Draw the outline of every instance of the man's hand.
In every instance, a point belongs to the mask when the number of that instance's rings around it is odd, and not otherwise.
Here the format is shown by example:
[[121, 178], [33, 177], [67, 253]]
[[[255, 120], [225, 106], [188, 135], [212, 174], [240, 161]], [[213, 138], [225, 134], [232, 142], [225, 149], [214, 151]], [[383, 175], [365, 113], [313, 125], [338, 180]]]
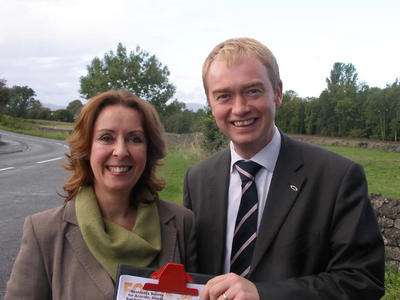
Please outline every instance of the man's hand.
[[233, 273], [222, 275], [214, 278], [208, 281], [200, 296], [200, 300], [259, 300], [259, 295], [257, 290], [254, 284], [248, 280], [241, 277]]

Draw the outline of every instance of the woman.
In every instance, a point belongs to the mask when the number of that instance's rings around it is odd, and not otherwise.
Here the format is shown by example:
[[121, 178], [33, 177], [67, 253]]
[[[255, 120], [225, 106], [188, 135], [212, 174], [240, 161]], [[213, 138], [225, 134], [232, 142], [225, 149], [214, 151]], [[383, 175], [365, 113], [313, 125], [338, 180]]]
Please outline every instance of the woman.
[[163, 139], [163, 127], [154, 108], [148, 103], [125, 91], [109, 91], [94, 97], [83, 108], [76, 122], [70, 144], [70, 154], [64, 168], [73, 173], [64, 187], [67, 195], [63, 206], [27, 217], [24, 226], [24, 231], [20, 251], [17, 257], [7, 286], [5, 299], [112, 299], [118, 264], [124, 264], [143, 267], [160, 268], [170, 262], [183, 263], [188, 272], [196, 272], [196, 266], [194, 218], [192, 212], [174, 203], [158, 199], [158, 192], [165, 186], [165, 182], [156, 178], [156, 169], [160, 161], [165, 155], [165, 143]]

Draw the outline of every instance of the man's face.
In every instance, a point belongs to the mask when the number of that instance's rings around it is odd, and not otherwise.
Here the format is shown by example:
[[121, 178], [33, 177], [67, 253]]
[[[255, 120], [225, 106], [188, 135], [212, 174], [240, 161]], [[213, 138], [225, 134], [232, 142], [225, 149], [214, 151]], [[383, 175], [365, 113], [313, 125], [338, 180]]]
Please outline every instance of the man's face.
[[271, 141], [274, 133], [274, 121], [276, 108], [280, 106], [282, 99], [282, 83], [275, 91], [270, 81], [266, 67], [258, 59], [251, 56], [247, 56], [233, 65], [228, 67], [225, 61], [215, 61], [211, 64], [207, 78], [209, 103], [217, 124], [220, 129], [233, 143], [236, 152], [244, 158], [249, 159], [257, 153]]

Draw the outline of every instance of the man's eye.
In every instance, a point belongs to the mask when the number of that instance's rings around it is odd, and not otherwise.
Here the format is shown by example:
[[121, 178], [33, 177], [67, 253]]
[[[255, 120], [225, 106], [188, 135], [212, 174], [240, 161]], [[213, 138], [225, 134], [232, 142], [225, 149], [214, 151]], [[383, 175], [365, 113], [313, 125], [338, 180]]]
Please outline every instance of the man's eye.
[[261, 91], [257, 89], [251, 89], [250, 91], [249, 89], [249, 93], [254, 94], [254, 93], [258, 93]]
[[219, 98], [216, 99], [224, 99], [228, 98], [228, 95], [227, 94], [223, 94], [217, 97]]

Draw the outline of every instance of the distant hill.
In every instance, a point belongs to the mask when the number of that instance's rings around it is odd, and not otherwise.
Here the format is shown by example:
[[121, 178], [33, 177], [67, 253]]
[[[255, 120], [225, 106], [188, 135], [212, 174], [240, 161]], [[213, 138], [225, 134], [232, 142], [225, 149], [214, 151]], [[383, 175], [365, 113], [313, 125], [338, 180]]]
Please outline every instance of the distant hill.
[[185, 103], [187, 109], [193, 111], [193, 112], [197, 112], [197, 110], [202, 109], [206, 110], [204, 109], [208, 106], [206, 104], [194, 103]]
[[48, 103], [42, 103], [42, 106], [46, 108], [48, 108], [53, 111], [55, 111], [61, 109], [66, 109], [66, 106], [62, 106]]

